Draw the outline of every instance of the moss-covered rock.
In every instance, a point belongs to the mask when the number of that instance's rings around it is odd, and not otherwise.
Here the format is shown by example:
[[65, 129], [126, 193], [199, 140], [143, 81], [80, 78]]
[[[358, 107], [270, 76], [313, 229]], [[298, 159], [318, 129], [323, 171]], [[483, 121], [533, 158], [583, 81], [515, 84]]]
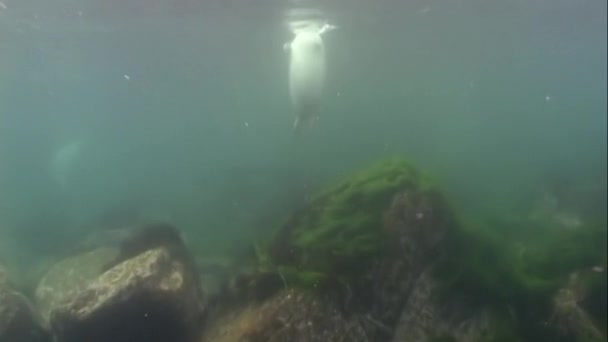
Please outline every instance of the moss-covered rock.
[[441, 243], [446, 233], [455, 222], [448, 203], [434, 185], [429, 177], [403, 159], [395, 158], [382, 161], [344, 178], [315, 197], [308, 205], [292, 215], [273, 237], [268, 246], [260, 245], [256, 249], [257, 258], [260, 264], [257, 271], [278, 273], [285, 286], [314, 291], [315, 298], [327, 299], [348, 314], [364, 317], [366, 335], [373, 341], [389, 341], [393, 334], [394, 327], [406, 303], [413, 286], [420, 274], [430, 268], [441, 249]]
[[[381, 162], [347, 177], [314, 198], [309, 205], [294, 213], [276, 233], [268, 245], [257, 245], [255, 251], [259, 265], [253, 276], [244, 279], [256, 279], [255, 273], [269, 275], [278, 290], [282, 286], [317, 290], [313, 297], [330, 294], [327, 298], [343, 298], [339, 306], [346, 314], [364, 318], [360, 321], [368, 339], [376, 341], [549, 341], [592, 341], [606, 339], [606, 223], [590, 224], [591, 220], [581, 220], [574, 224], [566, 224], [550, 215], [522, 216], [516, 219], [503, 215], [489, 218], [476, 213], [476, 219], [456, 217], [445, 199], [428, 177], [404, 160], [396, 158]], [[576, 297], [576, 305], [558, 295], [568, 283], [569, 276], [576, 271], [585, 275], [579, 278], [584, 295]], [[573, 318], [572, 333], [566, 337], [551, 321], [552, 317]], [[246, 288], [256, 288], [257, 281], [248, 281]], [[433, 283], [432, 287], [425, 285], [425, 281]]]
[[[559, 290], [565, 286], [573, 272], [592, 269], [596, 265], [605, 264], [606, 246], [606, 226], [583, 225], [574, 229], [566, 229], [549, 220], [537, 218], [533, 220], [499, 220], [495, 219], [473, 222], [467, 222], [451, 232], [446, 244], [446, 252], [442, 262], [436, 270], [436, 276], [441, 280], [442, 294], [445, 298], [460, 296], [466, 298], [469, 303], [482, 307], [488, 306], [496, 308], [509, 307], [513, 309], [517, 320], [518, 332], [524, 340], [558, 340], [561, 335], [554, 327], [546, 322], [555, 310], [555, 297]], [[601, 290], [596, 283], [594, 290], [601, 295]], [[591, 316], [595, 320], [605, 322], [603, 318]], [[590, 277], [597, 282], [602, 282], [596, 277]], [[593, 287], [591, 280], [588, 286]], [[602, 311], [596, 307], [596, 312]]]
[[373, 259], [386, 253], [390, 244], [390, 235], [384, 228], [384, 214], [390, 207], [395, 195], [401, 191], [408, 190], [420, 192], [431, 191], [429, 179], [405, 160], [394, 158], [378, 163], [339, 182], [314, 198], [309, 206], [295, 213], [281, 228], [271, 242], [267, 259], [274, 265], [278, 266], [290, 283], [310, 287], [316, 286], [328, 277], [348, 281], [366, 272], [367, 266]]

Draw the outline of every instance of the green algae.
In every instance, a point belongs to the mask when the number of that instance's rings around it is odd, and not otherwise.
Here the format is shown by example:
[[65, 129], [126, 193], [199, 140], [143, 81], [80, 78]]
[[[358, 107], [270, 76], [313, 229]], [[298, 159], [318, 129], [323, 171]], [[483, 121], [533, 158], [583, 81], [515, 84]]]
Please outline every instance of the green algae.
[[[472, 304], [497, 308], [511, 307], [515, 312], [519, 334], [525, 340], [553, 340], [559, 337], [556, 329], [546, 328], [546, 319], [551, 316], [553, 308], [553, 299], [557, 291], [565, 285], [571, 275], [582, 270], [588, 270], [595, 265], [605, 263], [606, 247], [606, 226], [589, 224], [573, 229], [560, 227], [550, 220], [492, 220], [462, 221], [458, 229], [452, 231], [446, 240], [444, 257], [435, 270], [436, 276], [441, 282], [443, 297], [462, 296]], [[604, 286], [606, 277], [603, 273], [600, 277], [594, 276], [585, 281], [590, 289], [588, 293], [598, 292], [601, 299], [602, 291], [602, 278]], [[605, 322], [605, 311], [601, 314], [602, 304], [590, 311], [595, 322]]]
[[385, 252], [387, 244], [387, 235], [383, 228], [383, 215], [390, 206], [395, 194], [406, 189], [413, 189], [417, 191], [430, 191], [432, 184], [428, 178], [406, 161], [400, 158], [391, 158], [380, 162], [344, 178], [315, 197], [307, 208], [294, 214], [278, 232], [269, 246], [271, 262], [291, 271], [284, 271], [293, 282], [307, 286], [318, 283], [328, 277], [346, 281], [362, 274], [366, 270], [365, 265]]
[[446, 258], [447, 263], [443, 265], [445, 273], [440, 275], [449, 278], [455, 286], [462, 280], [462, 287], [476, 292], [480, 300], [479, 294], [487, 294], [487, 299], [506, 300], [518, 295], [551, 296], [558, 287], [562, 285], [571, 272], [590, 267], [601, 261], [601, 255], [605, 249], [606, 233], [605, 227], [586, 226], [575, 230], [561, 230], [548, 223], [532, 222], [507, 222], [500, 225], [485, 226], [480, 224], [464, 226], [447, 241], [450, 256]]
[[[598, 265], [606, 266], [606, 224], [586, 224], [575, 229], [560, 228], [550, 219], [507, 219], [477, 215], [475, 219], [459, 217], [440, 246], [440, 260], [435, 269], [435, 276], [441, 287], [441, 294], [447, 298], [459, 297], [465, 299], [467, 304], [506, 313], [494, 318], [483, 342], [563, 340], [555, 328], [546, 322], [553, 312], [552, 301], [557, 291], [564, 286], [572, 273]], [[347, 177], [316, 196], [307, 207], [293, 214], [280, 228], [267, 245], [256, 248], [259, 262], [280, 273], [287, 285], [310, 289], [322, 288], [324, 283], [348, 284], [364, 275], [370, 263], [386, 254], [391, 245], [391, 236], [384, 226], [384, 215], [397, 194], [405, 190], [430, 198], [441, 194], [427, 176], [402, 159], [396, 158], [383, 161]], [[605, 335], [606, 275], [592, 274], [584, 280], [589, 293], [601, 301], [590, 301], [585, 308]], [[582, 336], [593, 336], [582, 332], [574, 341], [594, 340]], [[437, 336], [438, 340], [455, 340], [450, 336]], [[443, 199], [443, 203], [449, 208], [447, 200]]]

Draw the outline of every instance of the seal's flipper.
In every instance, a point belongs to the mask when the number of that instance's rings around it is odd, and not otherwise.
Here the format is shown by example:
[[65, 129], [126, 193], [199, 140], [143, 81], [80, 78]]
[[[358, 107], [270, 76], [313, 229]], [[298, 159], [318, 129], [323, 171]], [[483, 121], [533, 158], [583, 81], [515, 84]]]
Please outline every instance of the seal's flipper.
[[319, 35], [322, 35], [332, 30], [334, 30], [338, 28], [337, 26], [325, 23], [319, 30]]

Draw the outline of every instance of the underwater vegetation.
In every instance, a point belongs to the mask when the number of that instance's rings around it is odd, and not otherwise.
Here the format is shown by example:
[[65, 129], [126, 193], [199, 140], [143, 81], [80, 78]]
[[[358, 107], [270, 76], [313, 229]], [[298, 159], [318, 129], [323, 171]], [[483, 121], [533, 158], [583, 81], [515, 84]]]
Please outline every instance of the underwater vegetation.
[[[16, 339], [32, 327], [44, 332], [40, 341], [47, 341], [51, 333], [60, 342], [89, 340], [105, 332], [101, 340], [201, 342], [208, 341], [284, 341], [465, 342], [540, 341], [593, 342], [606, 341], [607, 301], [607, 230], [604, 212], [597, 217], [582, 216], [575, 226], [556, 219], [554, 211], [519, 215], [497, 212], [455, 213], [454, 206], [428, 175], [403, 158], [392, 158], [380, 161], [344, 177], [315, 195], [308, 204], [292, 213], [266, 240], [256, 244], [247, 252], [227, 260], [206, 259], [200, 247], [186, 245], [179, 230], [168, 222], [149, 223], [135, 229], [114, 248], [94, 250], [65, 259], [49, 269], [38, 285], [32, 300], [21, 294], [23, 290], [5, 282], [7, 272], [0, 268], [0, 341]], [[26, 329], [21, 329], [20, 321], [5, 312], [21, 312], [28, 319]], [[38, 313], [49, 322], [38, 323]], [[139, 329], [153, 325], [157, 330]]]
[[291, 281], [306, 287], [319, 285], [319, 281], [329, 278], [346, 281], [356, 278], [366, 271], [366, 265], [387, 251], [386, 245], [389, 241], [389, 234], [383, 227], [384, 213], [398, 191], [405, 189], [415, 189], [425, 192], [430, 186], [430, 182], [425, 176], [409, 163], [402, 159], [394, 158], [373, 165], [350, 176], [325, 190], [313, 199], [308, 207], [292, 215], [276, 234], [270, 244], [266, 260], [279, 267], [282, 273]]
[[[479, 218], [475, 220], [462, 220], [458, 230], [453, 230], [445, 243], [445, 254], [435, 271], [437, 277], [441, 282], [443, 296], [462, 296], [472, 305], [487, 306], [510, 313], [513, 329], [519, 332], [521, 339], [527, 341], [604, 341], [606, 331], [606, 248], [607, 230], [605, 224], [588, 224], [572, 229], [561, 227], [549, 218], [542, 218], [518, 220], [501, 218], [485, 219]], [[560, 315], [570, 315], [579, 310], [584, 310], [585, 319], [573, 322], [573, 317], [560, 321], [556, 318]], [[573, 304], [569, 312], [560, 312], [560, 298]], [[568, 325], [583, 325], [565, 332], [562, 328]], [[587, 335], [580, 329], [600, 329]], [[559, 295], [567, 291], [571, 295], [568, 299]]]
[[[446, 234], [437, 247], [437, 261], [432, 265], [434, 278], [439, 284], [435, 299], [448, 302], [457, 298], [471, 307], [491, 310], [493, 319], [487, 341], [603, 341], [606, 333], [606, 225], [600, 220], [587, 219], [581, 227], [562, 227], [549, 217], [533, 216], [517, 219], [506, 216], [486, 217], [483, 212], [472, 218], [452, 215], [448, 203], [426, 175], [404, 159], [393, 158], [375, 164], [351, 175], [331, 186], [314, 198], [309, 206], [293, 214], [280, 228], [265, 249], [258, 246], [257, 253], [263, 268], [278, 270], [287, 286], [324, 291], [327, 284], [341, 283], [350, 292], [361, 279], [370, 277], [379, 260], [402, 258], [407, 252], [394, 248], [400, 238], [389, 231], [396, 225], [386, 222], [393, 205], [405, 197], [397, 195], [405, 190], [415, 194], [417, 204], [401, 203], [403, 208], [417, 208], [409, 217], [421, 218], [431, 212], [444, 217]], [[408, 235], [415, 245], [424, 242], [415, 235]], [[452, 340], [449, 335], [441, 335], [438, 340]], [[563, 306], [564, 302], [574, 302], [574, 307]], [[563, 292], [570, 293], [572, 297], [559, 296]], [[365, 292], [355, 293], [351, 296], [363, 296]], [[398, 263], [391, 262], [394, 269]]]

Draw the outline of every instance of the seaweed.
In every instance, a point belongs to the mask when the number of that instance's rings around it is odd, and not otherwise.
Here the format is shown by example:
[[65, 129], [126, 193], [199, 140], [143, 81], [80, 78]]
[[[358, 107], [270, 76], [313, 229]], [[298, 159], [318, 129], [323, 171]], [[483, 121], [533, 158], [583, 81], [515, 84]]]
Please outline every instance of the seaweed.
[[[340, 287], [350, 297], [351, 288], [356, 288], [362, 279], [369, 276], [375, 262], [382, 260], [397, 260], [408, 257], [407, 244], [416, 244], [416, 248], [437, 253], [438, 260], [434, 264], [434, 276], [439, 284], [439, 299], [462, 299], [468, 306], [493, 310], [492, 322], [482, 341], [594, 341], [606, 335], [606, 245], [607, 231], [605, 222], [594, 223], [590, 221], [574, 228], [561, 226], [549, 217], [508, 218], [477, 213], [475, 217], [457, 216], [450, 210], [452, 206], [428, 177], [403, 159], [394, 158], [382, 161], [347, 177], [317, 195], [308, 206], [296, 211], [277, 230], [267, 245], [256, 245], [256, 253], [261, 267], [279, 273], [287, 286], [314, 290]], [[578, 290], [573, 312], [556, 312], [560, 300], [555, 298], [569, 283], [573, 274], [583, 274], [577, 281], [584, 290]], [[570, 332], [564, 334], [551, 319], [578, 316]], [[427, 208], [433, 218], [422, 225], [411, 221]], [[452, 335], [441, 335], [430, 339], [434, 341], [456, 340]], [[601, 273], [589, 271], [597, 264], [605, 268]]]
[[424, 191], [432, 187], [428, 178], [406, 161], [400, 158], [390, 158], [349, 176], [324, 190], [314, 198], [309, 206], [293, 214], [276, 233], [269, 247], [270, 262], [276, 266], [280, 266], [287, 279], [304, 287], [317, 286], [324, 279], [332, 278], [332, 281], [345, 282], [360, 276], [367, 270], [366, 266], [376, 258], [386, 253], [388, 242], [387, 232], [383, 228], [383, 216], [396, 193], [405, 189]]
[[[560, 336], [556, 329], [547, 326], [547, 319], [554, 309], [554, 298], [559, 290], [567, 284], [570, 276], [581, 270], [586, 270], [605, 260], [606, 246], [606, 226], [587, 225], [574, 229], [566, 229], [556, 226], [552, 221], [534, 220], [462, 220], [459, 229], [450, 231], [450, 235], [445, 244], [445, 255], [435, 270], [436, 277], [441, 280], [441, 295], [445, 297], [458, 296], [465, 298], [472, 305], [500, 308], [509, 307], [515, 310], [519, 334], [526, 340], [556, 340]], [[602, 296], [602, 281], [597, 277], [590, 277], [593, 281], [588, 284], [592, 296]], [[605, 322], [605, 299], [604, 306], [600, 304], [590, 311], [596, 322]], [[606, 274], [602, 274], [604, 283]], [[596, 303], [597, 298], [591, 302]], [[603, 291], [605, 297], [605, 285]]]

